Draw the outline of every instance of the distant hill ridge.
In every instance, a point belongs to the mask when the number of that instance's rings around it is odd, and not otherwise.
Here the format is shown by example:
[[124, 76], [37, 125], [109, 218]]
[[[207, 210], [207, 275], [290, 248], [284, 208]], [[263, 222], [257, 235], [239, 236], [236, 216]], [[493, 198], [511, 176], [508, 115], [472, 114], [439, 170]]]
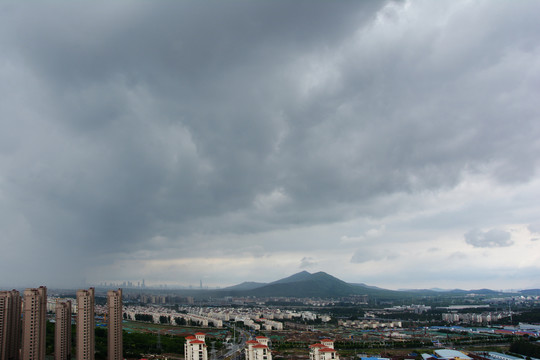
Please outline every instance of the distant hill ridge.
[[225, 288], [222, 290], [250, 290], [264, 286], [267, 283], [253, 282], [243, 282], [243, 283]]
[[[431, 297], [462, 296], [472, 294], [495, 297], [515, 295], [535, 296], [540, 294], [540, 289], [532, 289], [510, 292], [496, 291], [487, 289], [469, 290], [454, 289], [448, 290], [438, 288], [428, 289], [414, 289], [390, 290], [361, 283], [348, 283], [324, 272], [309, 273], [305, 270], [290, 276], [269, 283], [253, 282], [245, 282], [232, 286], [220, 289], [171, 289], [166, 291], [185, 296], [192, 296], [197, 298], [218, 297], [230, 296], [235, 297], [284, 297], [305, 298], [309, 297], [320, 298], [337, 298], [355, 295], [367, 295], [370, 299], [385, 300], [396, 300], [406, 298], [410, 300]], [[163, 292], [163, 289], [146, 289], [150, 291]], [[132, 290], [128, 288], [127, 292]]]
[[233, 286], [225, 288], [221, 290], [235, 296], [274, 297], [295, 297], [300, 298], [311, 297], [330, 298], [343, 297], [355, 295], [367, 295], [372, 297], [385, 298], [400, 298], [404, 296], [430, 296], [451, 295], [477, 294], [492, 295], [503, 294], [489, 289], [470, 290], [452, 289], [454, 290], [431, 289], [390, 290], [374, 286], [370, 286], [362, 283], [348, 283], [324, 272], [309, 273], [308, 271], [302, 271], [290, 276], [268, 283], [250, 282], [246, 282]]
[[362, 284], [351, 284], [337, 278], [324, 272], [310, 273], [306, 271], [302, 271], [285, 278], [274, 281], [270, 283], [263, 283], [245, 282], [237, 285], [222, 289], [224, 291], [234, 291], [235, 295], [267, 297], [315, 297], [327, 298], [332, 297], [341, 297], [353, 295], [367, 295], [388, 296], [397, 295], [399, 292], [369, 286]]

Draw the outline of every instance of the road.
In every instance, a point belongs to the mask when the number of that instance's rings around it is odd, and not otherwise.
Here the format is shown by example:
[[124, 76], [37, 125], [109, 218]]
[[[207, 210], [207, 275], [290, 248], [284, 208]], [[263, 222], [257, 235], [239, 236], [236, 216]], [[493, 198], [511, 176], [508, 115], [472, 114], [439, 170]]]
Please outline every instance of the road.
[[222, 354], [217, 356], [217, 360], [231, 359], [235, 359], [240, 355], [242, 355], [242, 351], [245, 347], [249, 334], [245, 330], [241, 329], [236, 329], [236, 331], [240, 333], [238, 339], [238, 343], [232, 345], [232, 348], [228, 350], [225, 354]]

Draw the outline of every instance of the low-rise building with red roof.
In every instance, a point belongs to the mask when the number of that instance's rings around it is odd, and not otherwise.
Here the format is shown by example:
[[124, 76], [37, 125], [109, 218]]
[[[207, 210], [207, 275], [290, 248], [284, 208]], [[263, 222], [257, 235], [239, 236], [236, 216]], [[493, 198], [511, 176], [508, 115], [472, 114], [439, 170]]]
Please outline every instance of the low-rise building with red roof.
[[247, 347], [245, 349], [245, 356], [246, 360], [272, 360], [272, 356], [268, 344], [269, 338], [262, 336], [258, 336], [253, 340], [248, 340], [246, 343]]
[[329, 339], [324, 339], [319, 343], [313, 344], [309, 346], [310, 352], [309, 357], [310, 355], [310, 360], [339, 360], [339, 356], [334, 348], [334, 341]]

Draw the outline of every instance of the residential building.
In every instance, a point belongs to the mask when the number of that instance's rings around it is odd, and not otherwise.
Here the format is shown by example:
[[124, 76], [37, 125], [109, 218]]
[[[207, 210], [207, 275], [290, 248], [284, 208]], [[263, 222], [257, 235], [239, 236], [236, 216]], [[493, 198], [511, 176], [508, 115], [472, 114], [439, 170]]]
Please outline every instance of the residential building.
[[78, 290], [76, 294], [77, 304], [76, 327], [76, 360], [95, 360], [95, 354], [95, 288], [90, 288], [87, 290]]
[[334, 344], [333, 340], [328, 339], [324, 339], [319, 343], [310, 345], [310, 355], [309, 353], [310, 360], [339, 360], [339, 356], [334, 348]]
[[337, 355], [337, 351], [334, 349], [328, 348], [324, 348], [319, 350], [319, 354], [320, 360], [339, 360], [339, 356]]
[[245, 349], [245, 356], [246, 360], [272, 360], [272, 356], [268, 344], [269, 338], [262, 336], [258, 336], [253, 340], [248, 340], [246, 343], [247, 347]]
[[107, 301], [108, 315], [107, 319], [108, 323], [108, 360], [123, 360], [123, 348], [122, 325], [123, 318], [122, 307], [122, 289], [115, 290], [109, 290], [107, 293]]
[[72, 309], [70, 300], [64, 300], [57, 299], [55, 309], [56, 318], [55, 319], [55, 346], [54, 354], [55, 360], [71, 360], [72, 337], [71, 320]]
[[195, 336], [189, 336], [185, 338], [184, 353], [184, 360], [208, 360], [207, 349], [205, 342], [205, 333], [196, 333]]
[[24, 291], [23, 322], [21, 357], [22, 360], [45, 360], [46, 338], [46, 317], [47, 295], [47, 290], [45, 286], [37, 288], [29, 288]]
[[334, 349], [334, 341], [330, 339], [323, 339], [319, 341], [321, 342], [320, 343], [324, 345], [328, 348]]
[[18, 360], [19, 358], [20, 339], [21, 327], [21, 302], [20, 293], [16, 290], [12, 290], [10, 291], [0, 291], [0, 359], [13, 360]]

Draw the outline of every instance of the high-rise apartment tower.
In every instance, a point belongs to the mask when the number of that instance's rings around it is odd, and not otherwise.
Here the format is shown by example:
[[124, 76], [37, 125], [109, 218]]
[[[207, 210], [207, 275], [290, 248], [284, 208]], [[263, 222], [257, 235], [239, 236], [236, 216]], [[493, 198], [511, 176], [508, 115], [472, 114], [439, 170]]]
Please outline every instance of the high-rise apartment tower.
[[90, 288], [87, 290], [78, 290], [76, 294], [77, 302], [76, 331], [76, 360], [95, 360], [95, 312], [94, 308], [95, 304], [95, 292], [94, 288]]
[[45, 360], [46, 338], [46, 322], [47, 300], [47, 291], [46, 287], [42, 286], [38, 288], [32, 288], [24, 290], [23, 323], [21, 358], [23, 360]]
[[55, 349], [54, 347], [55, 360], [71, 360], [71, 301], [67, 300], [63, 301], [57, 299], [55, 313], [56, 313], [55, 326]]
[[21, 322], [20, 318], [21, 312], [21, 300], [19, 292], [16, 290], [9, 291], [0, 291], [0, 359], [13, 360], [19, 360], [20, 336], [20, 332]]
[[108, 360], [123, 360], [123, 348], [122, 325], [123, 316], [122, 307], [122, 289], [115, 290], [108, 290], [107, 295], [108, 321]]

